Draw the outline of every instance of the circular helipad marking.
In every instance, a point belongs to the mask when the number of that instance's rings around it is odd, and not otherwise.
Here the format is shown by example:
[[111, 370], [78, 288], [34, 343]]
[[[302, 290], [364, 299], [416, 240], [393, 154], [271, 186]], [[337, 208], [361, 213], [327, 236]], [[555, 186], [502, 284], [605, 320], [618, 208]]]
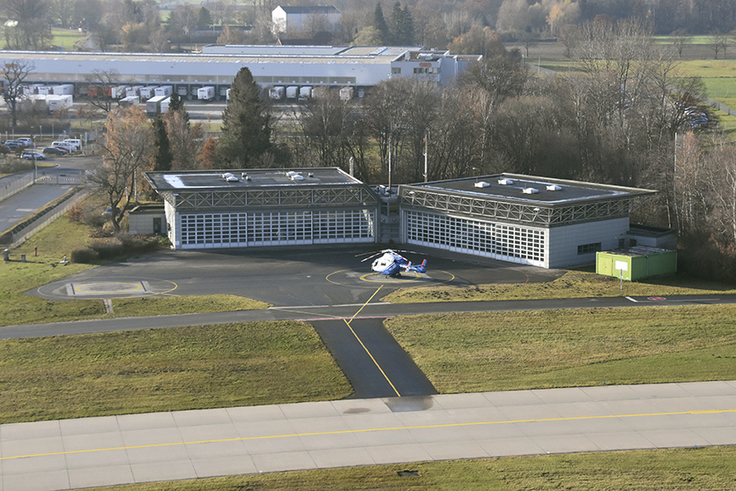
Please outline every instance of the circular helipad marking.
[[667, 299], [664, 297], [648, 297], [649, 300], [656, 301], [663, 301]]
[[94, 294], [92, 295], [131, 293], [133, 292], [144, 291], [143, 286], [139, 283], [107, 282], [102, 282], [98, 283], [86, 283], [73, 286], [75, 291], [81, 294]]
[[423, 285], [434, 284], [434, 285], [451, 282], [455, 279], [455, 275], [446, 271], [438, 270], [431, 270], [431, 272], [420, 274], [416, 272], [403, 273], [397, 277], [391, 277], [378, 273], [373, 272], [369, 273], [363, 273], [351, 270], [339, 270], [328, 274], [325, 279], [332, 284], [344, 286], [377, 283], [388, 285]]
[[403, 273], [399, 276], [390, 276], [379, 273], [370, 273], [360, 276], [360, 280], [368, 282], [379, 283], [405, 283], [414, 281], [422, 277], [416, 272], [406, 272], [408, 273]]

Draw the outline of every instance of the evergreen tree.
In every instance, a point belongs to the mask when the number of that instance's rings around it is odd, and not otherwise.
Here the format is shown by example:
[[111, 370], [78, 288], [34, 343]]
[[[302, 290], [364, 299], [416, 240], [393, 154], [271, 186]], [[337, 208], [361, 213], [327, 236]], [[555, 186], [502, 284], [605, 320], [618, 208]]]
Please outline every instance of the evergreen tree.
[[212, 23], [212, 19], [209, 10], [202, 6], [198, 12], [197, 19], [197, 29], [208, 29]]
[[374, 15], [374, 26], [379, 32], [381, 37], [382, 43], [386, 44], [390, 44], [391, 40], [389, 27], [384, 17], [383, 11], [380, 3], [377, 3]]
[[170, 98], [169, 111], [174, 112], [178, 112], [180, 111], [186, 114], [186, 119], [189, 120], [188, 112], [186, 111], [183, 99], [181, 97], [177, 92], [173, 92]]
[[231, 87], [230, 100], [223, 113], [222, 136], [217, 147], [217, 155], [228, 165], [246, 168], [266, 153], [272, 150], [271, 135], [271, 115], [268, 111], [266, 103], [260, 99], [260, 89], [253, 79], [252, 72], [246, 67], [242, 67], [236, 76]]
[[170, 143], [167, 132], [165, 123], [161, 115], [157, 114], [153, 120], [154, 146], [154, 166], [153, 170], [158, 171], [166, 171], [171, 170], [173, 157], [171, 152]]
[[400, 2], [396, 2], [393, 8], [391, 20], [391, 34], [390, 34], [392, 45], [405, 46], [413, 44], [415, 35], [414, 30], [414, 25], [412, 17], [408, 9], [408, 5], [402, 8]]
[[402, 10], [401, 21], [401, 27], [400, 31], [402, 34], [404, 42], [401, 44], [410, 45], [415, 44], [415, 31], [414, 22], [411, 13], [409, 12], [408, 5], [405, 5]]

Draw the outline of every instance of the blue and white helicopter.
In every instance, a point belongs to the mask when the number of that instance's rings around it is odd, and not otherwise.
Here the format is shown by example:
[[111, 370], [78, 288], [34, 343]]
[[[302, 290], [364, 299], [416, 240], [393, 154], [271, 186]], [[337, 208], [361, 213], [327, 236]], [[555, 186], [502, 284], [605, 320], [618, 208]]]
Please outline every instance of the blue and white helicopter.
[[400, 276], [402, 272], [406, 273], [411, 272], [422, 273], [426, 273], [427, 259], [423, 260], [421, 264], [414, 264], [398, 252], [412, 252], [410, 251], [398, 251], [390, 249], [386, 249], [371, 255], [360, 261], [363, 262], [378, 256], [373, 262], [371, 266], [372, 271], [389, 276]]

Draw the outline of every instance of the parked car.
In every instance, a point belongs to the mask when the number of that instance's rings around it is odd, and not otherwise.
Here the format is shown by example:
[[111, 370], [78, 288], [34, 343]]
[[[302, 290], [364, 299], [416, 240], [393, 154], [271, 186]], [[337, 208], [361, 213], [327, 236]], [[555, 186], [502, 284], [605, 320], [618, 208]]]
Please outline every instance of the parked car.
[[36, 152], [32, 151], [28, 151], [23, 153], [21, 157], [22, 159], [33, 160], [44, 160], [46, 159], [46, 155]]
[[50, 155], [65, 155], [68, 153], [65, 149], [61, 148], [53, 147], [47, 147], [42, 150], [43, 154]]
[[70, 153], [70, 152], [69, 148], [65, 147], [55, 146], [50, 147], [60, 151], [65, 155]]
[[24, 144], [17, 140], [8, 140], [5, 142], [5, 146], [10, 150], [14, 150], [20, 148], [25, 148]]
[[31, 138], [23, 137], [19, 138], [17, 138], [17, 141], [21, 142], [25, 147], [29, 147], [33, 145], [33, 142]]

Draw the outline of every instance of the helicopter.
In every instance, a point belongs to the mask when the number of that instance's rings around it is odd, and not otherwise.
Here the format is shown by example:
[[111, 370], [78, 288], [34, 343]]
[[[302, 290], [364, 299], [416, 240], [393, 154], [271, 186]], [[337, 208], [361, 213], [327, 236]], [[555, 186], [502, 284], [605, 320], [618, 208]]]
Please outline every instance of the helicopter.
[[427, 259], [423, 260], [421, 264], [411, 264], [413, 263], [398, 252], [412, 252], [410, 251], [399, 251], [391, 249], [384, 249], [365, 258], [360, 262], [364, 262], [378, 256], [373, 262], [371, 266], [372, 271], [383, 274], [387, 276], [400, 276], [402, 272], [406, 272], [426, 273]]

